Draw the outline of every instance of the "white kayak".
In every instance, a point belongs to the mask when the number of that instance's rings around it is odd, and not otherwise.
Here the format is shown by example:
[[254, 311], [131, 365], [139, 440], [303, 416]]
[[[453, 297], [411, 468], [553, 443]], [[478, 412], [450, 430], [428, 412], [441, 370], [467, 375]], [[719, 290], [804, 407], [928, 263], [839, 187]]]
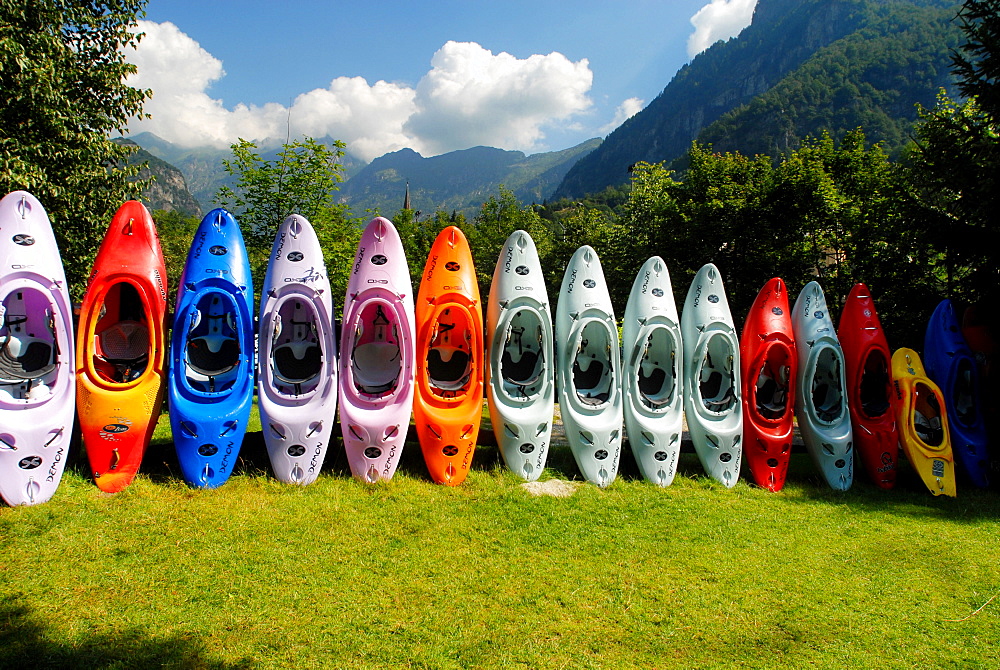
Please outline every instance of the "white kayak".
[[637, 274], [628, 299], [622, 328], [624, 420], [631, 448], [643, 478], [661, 486], [671, 485], [675, 475], [680, 451], [683, 422], [683, 379], [682, 375], [683, 349], [679, 320], [668, 270], [663, 260], [657, 255], [646, 261]]
[[845, 365], [844, 355], [829, 310], [823, 290], [816, 281], [807, 284], [799, 294], [792, 311], [792, 323], [798, 361], [796, 377], [796, 396], [795, 413], [804, 444], [827, 483], [835, 490], [848, 490], [853, 483], [853, 441], [850, 414], [848, 410]]
[[60, 255], [47, 214], [38, 200], [26, 191], [14, 191], [0, 200], [0, 496], [10, 505], [33, 505], [49, 500], [60, 483], [67, 459], [73, 430], [76, 391], [72, 310]]
[[612, 484], [617, 474], [622, 443], [623, 403], [621, 391], [621, 357], [617, 326], [609, 294], [599, 259], [595, 251], [589, 246], [582, 246], [574, 253], [565, 270], [556, 311], [557, 371], [559, 382], [559, 402], [567, 439], [579, 468], [586, 479], [602, 487]]
[[307, 484], [313, 482], [321, 470], [330, 441], [338, 394], [336, 344], [333, 328], [333, 308], [330, 286], [319, 243], [311, 224], [303, 216], [291, 215], [284, 220], [277, 232], [262, 290], [258, 343], [258, 398], [263, 435], [275, 476], [284, 483]]
[[698, 271], [688, 291], [681, 320], [681, 329], [684, 349], [685, 409], [690, 436], [703, 467], [710, 477], [731, 488], [738, 482], [742, 457], [743, 416], [742, 412], [739, 343], [721, 275], [717, 267], [709, 262]]
[[487, 332], [488, 360], [485, 389], [494, 433], [503, 458], [509, 468], [527, 481], [537, 480], [545, 466], [551, 435], [555, 394], [553, 344], [553, 327], [544, 277], [534, 242], [527, 232], [519, 229], [509, 236], [500, 254], [493, 276], [487, 309]]

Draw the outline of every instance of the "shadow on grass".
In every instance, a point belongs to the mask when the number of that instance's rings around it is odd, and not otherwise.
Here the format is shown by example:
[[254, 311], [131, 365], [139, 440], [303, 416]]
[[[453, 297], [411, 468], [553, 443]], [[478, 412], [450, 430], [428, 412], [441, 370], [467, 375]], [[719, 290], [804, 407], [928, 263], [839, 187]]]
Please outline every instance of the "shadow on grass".
[[58, 639], [58, 633], [45, 624], [36, 613], [23, 604], [21, 597], [14, 595], [0, 596], [0, 668], [123, 668], [156, 667], [223, 669], [254, 667], [248, 659], [235, 663], [225, 663], [211, 658], [204, 644], [196, 636], [180, 635], [156, 637], [135, 629], [124, 630], [111, 634], [92, 634], [72, 643]]

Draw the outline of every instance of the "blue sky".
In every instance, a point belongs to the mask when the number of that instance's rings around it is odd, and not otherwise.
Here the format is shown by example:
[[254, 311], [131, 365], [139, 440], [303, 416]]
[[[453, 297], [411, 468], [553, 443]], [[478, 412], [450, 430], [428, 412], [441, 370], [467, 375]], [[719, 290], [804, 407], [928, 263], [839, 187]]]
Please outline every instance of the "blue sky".
[[331, 136], [348, 142], [348, 150], [366, 160], [406, 146], [427, 155], [483, 144], [532, 153], [566, 148], [608, 132], [653, 99], [692, 56], [715, 41], [737, 34], [749, 21], [755, 0], [578, 0], [572, 3], [554, 0], [391, 2], [201, 0], [150, 0], [142, 29], [147, 34], [137, 51], [128, 56], [140, 69], [132, 83], [155, 90], [147, 109], [154, 119], [131, 125], [132, 132], [148, 130], [178, 144], [226, 146], [240, 136], [264, 143], [283, 139], [288, 125], [293, 135]]

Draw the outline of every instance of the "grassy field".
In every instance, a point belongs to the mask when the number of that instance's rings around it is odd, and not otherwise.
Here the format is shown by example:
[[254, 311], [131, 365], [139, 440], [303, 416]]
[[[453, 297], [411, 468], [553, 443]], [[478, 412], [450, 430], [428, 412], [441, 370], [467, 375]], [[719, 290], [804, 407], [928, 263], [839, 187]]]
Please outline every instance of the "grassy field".
[[[95, 667], [596, 668], [996, 668], [1000, 635], [1000, 499], [996, 492], [961, 490], [958, 499], [933, 499], [908, 470], [895, 491], [883, 492], [861, 481], [843, 495], [822, 487], [806, 455], [796, 453], [786, 489], [776, 495], [741, 482], [731, 491], [704, 478], [694, 454], [685, 454], [674, 486], [660, 490], [640, 480], [630, 454], [624, 454], [622, 477], [606, 490], [582, 484], [571, 497], [532, 496], [502, 467], [496, 448], [480, 447], [468, 482], [455, 490], [430, 483], [416, 444], [409, 444], [394, 480], [372, 488], [352, 480], [338, 439], [316, 484], [300, 489], [271, 479], [259, 431], [247, 436], [238, 473], [217, 491], [192, 490], [179, 481], [165, 416], [138, 480], [122, 494], [101, 494], [77, 458], [52, 501], [34, 508], [0, 508], [0, 667]], [[579, 479], [568, 447], [554, 448], [544, 479]]]

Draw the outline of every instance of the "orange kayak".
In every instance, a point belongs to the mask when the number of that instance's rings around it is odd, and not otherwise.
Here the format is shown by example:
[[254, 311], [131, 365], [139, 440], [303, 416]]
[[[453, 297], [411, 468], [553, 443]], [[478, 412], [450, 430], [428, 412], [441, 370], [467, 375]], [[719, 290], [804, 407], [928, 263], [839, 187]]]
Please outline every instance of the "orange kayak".
[[431, 248], [422, 278], [415, 307], [416, 339], [416, 390], [413, 410], [419, 442], [431, 477], [437, 483], [457, 485], [464, 481], [470, 468], [479, 430], [483, 405], [483, 320], [477, 281], [470, 248], [464, 235], [458, 227], [451, 226], [441, 231]]
[[137, 201], [128, 201], [116, 212], [97, 255], [82, 303], [76, 350], [77, 378], [77, 407], [83, 441], [96, 484], [104, 492], [117, 492], [129, 485], [137, 472], [160, 413], [164, 389], [166, 274], [163, 257], [153, 221], [145, 207]]

